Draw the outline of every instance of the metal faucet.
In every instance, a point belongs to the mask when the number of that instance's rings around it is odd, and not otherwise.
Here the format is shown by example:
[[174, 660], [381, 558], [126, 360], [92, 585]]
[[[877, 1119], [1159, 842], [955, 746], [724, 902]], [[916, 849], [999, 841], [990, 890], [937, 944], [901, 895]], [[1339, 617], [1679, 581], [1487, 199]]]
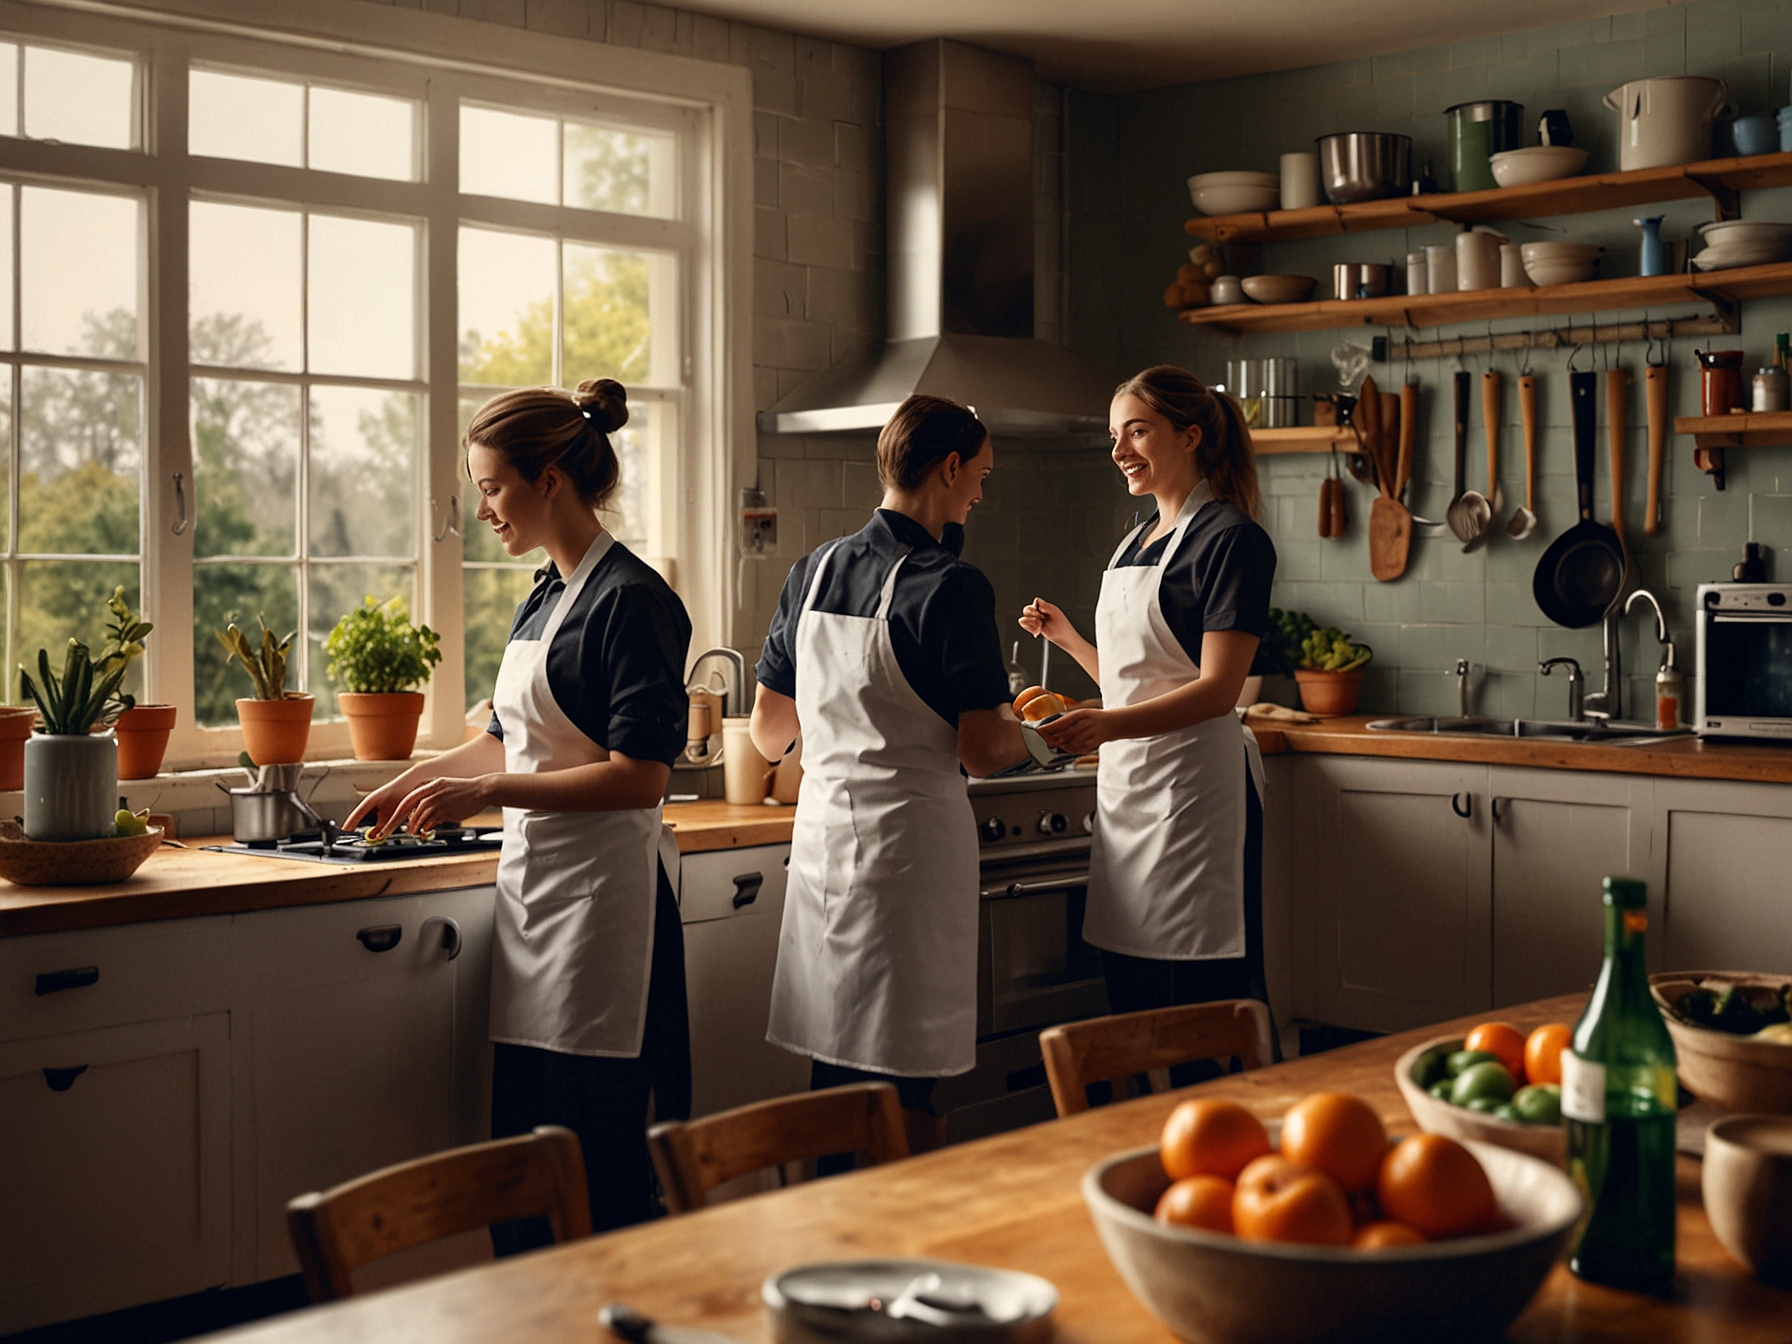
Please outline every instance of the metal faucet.
[[1569, 690], [1568, 718], [1573, 722], [1584, 721], [1584, 674], [1577, 660], [1571, 657], [1552, 657], [1539, 663], [1539, 674], [1549, 676], [1554, 668], [1564, 667], [1568, 668]]
[[727, 647], [718, 647], [704, 651], [693, 660], [688, 685], [700, 685], [699, 672], [707, 660], [720, 659], [726, 663], [728, 672], [724, 689], [723, 716], [739, 716], [747, 712], [746, 697], [746, 668], [743, 656], [737, 650]]
[[1668, 641], [1665, 621], [1659, 601], [1648, 590], [1639, 588], [1631, 593], [1621, 609], [1615, 604], [1607, 610], [1602, 622], [1602, 663], [1603, 685], [1601, 691], [1584, 695], [1585, 712], [1590, 717], [1617, 721], [1623, 718], [1623, 681], [1619, 621], [1640, 598], [1654, 610], [1658, 640], [1665, 645]]
[[1455, 661], [1454, 671], [1457, 678], [1457, 694], [1458, 704], [1457, 717], [1463, 719], [1470, 717], [1468, 700], [1469, 696], [1469, 683], [1470, 665], [1469, 660], [1460, 658]]

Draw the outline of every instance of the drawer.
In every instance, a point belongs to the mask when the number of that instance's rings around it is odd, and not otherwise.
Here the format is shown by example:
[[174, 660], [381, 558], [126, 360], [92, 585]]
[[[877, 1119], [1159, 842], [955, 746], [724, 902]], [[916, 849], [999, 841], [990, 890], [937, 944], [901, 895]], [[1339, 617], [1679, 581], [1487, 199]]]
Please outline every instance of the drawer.
[[680, 901], [682, 922], [688, 924], [731, 917], [743, 913], [781, 912], [787, 878], [789, 844], [780, 844], [684, 855], [681, 862]]
[[0, 939], [0, 1040], [19, 1040], [103, 1026], [199, 1014], [225, 1009], [228, 995], [229, 917], [160, 921], [104, 928]]
[[407, 896], [340, 902], [239, 914], [232, 921], [232, 957], [241, 1001], [256, 1000], [295, 989], [430, 972], [448, 963], [455, 935], [432, 909], [443, 903], [433, 897]]

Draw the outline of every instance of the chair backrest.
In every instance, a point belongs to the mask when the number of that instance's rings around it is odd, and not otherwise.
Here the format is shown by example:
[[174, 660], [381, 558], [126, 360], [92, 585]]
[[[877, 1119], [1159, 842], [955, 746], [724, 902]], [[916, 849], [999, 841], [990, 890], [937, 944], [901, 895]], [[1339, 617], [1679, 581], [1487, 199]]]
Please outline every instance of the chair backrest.
[[1254, 999], [1237, 999], [1120, 1014], [1048, 1028], [1040, 1036], [1042, 1055], [1059, 1117], [1088, 1110], [1087, 1085], [1102, 1081], [1115, 1082], [1117, 1096], [1126, 1078], [1193, 1061], [1237, 1057], [1245, 1070], [1263, 1067], [1273, 1060], [1270, 1017], [1266, 1005]]
[[676, 1214], [703, 1207], [710, 1189], [737, 1177], [787, 1163], [847, 1153], [865, 1152], [874, 1166], [910, 1156], [903, 1115], [895, 1087], [887, 1083], [860, 1083], [772, 1099], [686, 1122], [664, 1122], [649, 1129], [648, 1142], [668, 1210]]
[[540, 1126], [533, 1133], [443, 1151], [357, 1177], [325, 1191], [302, 1195], [287, 1203], [288, 1228], [313, 1302], [352, 1296], [355, 1268], [417, 1245], [491, 1224], [547, 1216], [557, 1242], [590, 1236], [591, 1227], [585, 1169], [578, 1137], [561, 1126]]

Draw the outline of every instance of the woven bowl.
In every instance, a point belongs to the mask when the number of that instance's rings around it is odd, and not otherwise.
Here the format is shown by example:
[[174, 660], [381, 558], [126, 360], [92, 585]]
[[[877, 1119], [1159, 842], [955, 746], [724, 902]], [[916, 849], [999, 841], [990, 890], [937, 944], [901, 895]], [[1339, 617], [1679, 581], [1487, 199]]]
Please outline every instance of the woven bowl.
[[0, 822], [0, 878], [22, 886], [52, 886], [85, 885], [121, 882], [129, 878], [161, 844], [166, 832], [162, 826], [151, 827], [146, 834], [64, 842], [36, 841], [26, 838], [17, 822]]
[[1491, 1143], [1544, 1160], [1563, 1170], [1567, 1164], [1566, 1132], [1564, 1126], [1531, 1124], [1501, 1119], [1434, 1098], [1414, 1080], [1414, 1070], [1421, 1057], [1434, 1050], [1446, 1047], [1451, 1050], [1462, 1049], [1462, 1037], [1439, 1037], [1409, 1049], [1395, 1064], [1395, 1078], [1405, 1103], [1422, 1130], [1456, 1139]]
[[1680, 998], [1699, 986], [1714, 987], [1727, 983], [1779, 989], [1791, 976], [1733, 971], [1679, 971], [1650, 976], [1650, 987], [1676, 1049], [1679, 1079], [1689, 1092], [1723, 1111], [1778, 1115], [1792, 1115], [1792, 1045], [1698, 1027], [1682, 1020], [1674, 1010]]

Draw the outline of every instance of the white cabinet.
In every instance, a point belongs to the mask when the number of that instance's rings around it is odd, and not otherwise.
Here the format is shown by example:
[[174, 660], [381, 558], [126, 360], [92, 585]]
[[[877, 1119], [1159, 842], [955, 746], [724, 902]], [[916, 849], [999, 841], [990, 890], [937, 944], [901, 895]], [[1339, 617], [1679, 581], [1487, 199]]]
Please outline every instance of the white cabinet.
[[1792, 786], [1721, 781], [1664, 779], [1655, 782], [1653, 818], [1654, 843], [1650, 876], [1651, 894], [1662, 893], [1664, 902], [1659, 938], [1652, 937], [1652, 959], [1660, 969], [1742, 969], [1784, 974], [1792, 973]]

